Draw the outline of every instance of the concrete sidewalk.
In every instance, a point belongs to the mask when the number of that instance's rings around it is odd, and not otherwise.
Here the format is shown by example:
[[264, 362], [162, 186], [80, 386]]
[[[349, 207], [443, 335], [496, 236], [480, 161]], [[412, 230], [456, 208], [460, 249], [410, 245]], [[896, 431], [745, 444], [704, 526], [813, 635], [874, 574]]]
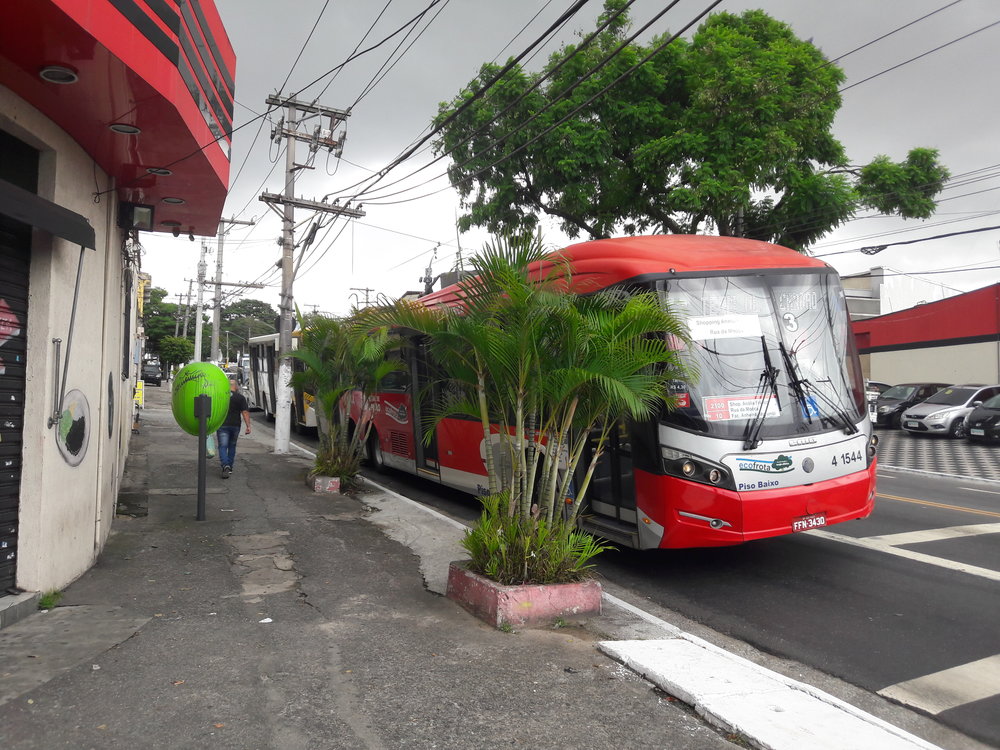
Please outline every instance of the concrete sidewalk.
[[934, 746], [975, 749], [977, 743], [868, 693], [811, 674], [807, 685], [797, 664], [767, 664], [768, 658], [677, 620], [670, 612], [647, 612], [627, 602], [629, 594], [607, 584], [605, 614], [578, 626], [504, 633], [488, 627], [442, 596], [448, 561], [460, 558], [458, 523], [374, 486], [358, 497], [316, 496], [303, 483], [309, 459], [272, 455], [266, 433], [240, 439], [235, 473], [224, 481], [211, 460], [206, 522], [195, 522], [196, 440], [175, 427], [164, 390], [148, 392], [141, 433], [134, 437], [121, 498], [131, 515], [118, 518], [112, 537], [95, 567], [67, 589], [59, 607], [0, 630], [0, 747], [7, 748], [437, 748], [615, 748], [628, 747], [725, 748], [737, 745], [782, 748], [925, 748]]

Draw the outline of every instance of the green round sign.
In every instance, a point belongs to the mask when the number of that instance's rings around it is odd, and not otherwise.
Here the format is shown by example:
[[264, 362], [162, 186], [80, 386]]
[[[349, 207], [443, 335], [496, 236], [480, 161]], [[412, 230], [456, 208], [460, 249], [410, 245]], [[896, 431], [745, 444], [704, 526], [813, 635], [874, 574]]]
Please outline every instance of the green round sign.
[[207, 422], [207, 433], [213, 433], [221, 427], [228, 411], [230, 399], [230, 388], [228, 376], [221, 368], [211, 363], [192, 363], [179, 370], [174, 379], [172, 389], [172, 413], [178, 425], [186, 432], [193, 435], [199, 435], [198, 420], [194, 412], [194, 398], [205, 394], [211, 398], [211, 407]]

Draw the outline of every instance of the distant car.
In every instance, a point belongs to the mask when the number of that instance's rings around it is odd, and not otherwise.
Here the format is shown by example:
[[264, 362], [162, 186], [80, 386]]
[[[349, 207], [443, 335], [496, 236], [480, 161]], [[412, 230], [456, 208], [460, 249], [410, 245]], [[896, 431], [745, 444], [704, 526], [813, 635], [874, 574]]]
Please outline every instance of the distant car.
[[141, 376], [144, 383], [157, 386], [157, 387], [161, 386], [162, 376], [160, 364], [150, 363], [145, 363], [142, 367]]
[[866, 381], [866, 391], [874, 400], [876, 398], [887, 390], [892, 387], [890, 384], [877, 381]]
[[879, 395], [891, 387], [889, 384], [876, 381], [866, 381], [865, 391], [869, 414], [872, 421], [876, 422], [876, 403]]
[[974, 407], [966, 419], [968, 439], [973, 442], [1000, 442], [1000, 395], [997, 395]]
[[915, 433], [946, 435], [957, 438], [966, 438], [966, 418], [973, 410], [973, 404], [980, 404], [1000, 394], [1000, 385], [954, 385], [940, 390], [922, 402], [905, 410], [901, 422], [902, 429]]
[[899, 428], [903, 412], [910, 407], [924, 400], [943, 388], [949, 387], [947, 383], [932, 383], [920, 382], [895, 385], [879, 395], [876, 404], [876, 427]]

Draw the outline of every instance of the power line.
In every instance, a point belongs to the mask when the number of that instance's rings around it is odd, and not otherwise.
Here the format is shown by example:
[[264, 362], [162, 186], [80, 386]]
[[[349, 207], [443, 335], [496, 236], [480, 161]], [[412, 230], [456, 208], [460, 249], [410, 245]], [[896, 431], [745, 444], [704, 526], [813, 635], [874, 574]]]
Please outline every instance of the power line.
[[[613, 13], [594, 31], [590, 34], [569, 54], [562, 57], [556, 65], [539, 77], [532, 85], [487, 122], [451, 148], [409, 174], [383, 186], [383, 190], [402, 183], [439, 161], [445, 158], [480, 134], [518, 105], [566, 64], [590, 45], [598, 35], [620, 16], [625, 13], [636, 0], [629, 0], [626, 4]], [[581, 84], [592, 77], [623, 50], [630, 43], [676, 5], [680, 0], [675, 0], [651, 19], [634, 34], [601, 60], [598, 64], [582, 75], [555, 98], [504, 136], [493, 141], [468, 160], [456, 167], [460, 168], [484, 153], [505, 142], [514, 135], [524, 130], [528, 125], [568, 96]], [[396, 192], [373, 197], [368, 200], [379, 200], [415, 190], [446, 175], [438, 175], [423, 182]], [[372, 190], [375, 184], [368, 186], [367, 190]], [[436, 133], [431, 133], [428, 137], [432, 137]]]
[[829, 60], [820, 67], [825, 67], [832, 64], [887, 38], [955, 5], [956, 5], [964, 0], [952, 0], [954, 1], [920, 17], [894, 29], [833, 59]]
[[907, 60], [840, 89], [838, 93], [842, 93], [848, 90], [906, 65], [941, 50], [1000, 24], [1000, 20], [998, 20], [955, 39]]
[[895, 242], [883, 243], [875, 247], [865, 247], [849, 250], [839, 251], [811, 256], [818, 258], [827, 257], [855, 252], [861, 252], [865, 254], [872, 255], [889, 247], [895, 246], [912, 244], [951, 237], [996, 230], [1000, 229], [1000, 225], [992, 226], [941, 234], [927, 237]]
[[[303, 43], [285, 78], [278, 92], [279, 96], [288, 82], [312, 37], [329, 4], [329, 0], [326, 0], [315, 21], [307, 37]], [[267, 113], [258, 116], [260, 119], [260, 123], [249, 148], [235, 176], [230, 182], [229, 187], [230, 192], [237, 182], [250, 156], [263, 128]], [[234, 217], [238, 218], [247, 207], [249, 203]], [[248, 106], [240, 105], [252, 112]]]
[[548, 7], [554, 0], [547, 0], [545, 3], [535, 14], [508, 42], [497, 54], [494, 58], [492, 62], [496, 62], [500, 57], [524, 32]]
[[445, 0], [444, 4], [438, 9], [436, 13], [396, 59], [389, 65], [393, 57], [406, 41], [409, 35], [417, 29], [417, 24], [414, 24], [383, 64], [364, 87], [349, 109], [356, 107], [392, 70], [441, 14], [449, 4], [450, 0]]
[[[495, 74], [483, 86], [468, 98], [453, 112], [424, 136], [370, 179], [374, 181], [365, 190], [370, 190], [393, 169], [411, 157], [422, 145], [452, 122], [476, 101], [484, 96], [493, 87], [517, 64], [536, 47], [540, 45], [570, 18], [576, 15], [589, 0], [574, 0], [573, 4], [541, 35], [516, 57], [512, 59]], [[364, 180], [341, 191], [342, 193], [362, 185]], [[350, 200], [354, 200], [365, 194], [363, 189], [354, 195]]]
[[[383, 178], [394, 166], [410, 157], [417, 149], [437, 132], [451, 122], [466, 108], [483, 95], [501, 80], [503, 76], [511, 69], [533, 49], [538, 46], [577, 13], [589, 0], [575, 0], [571, 6], [540, 36], [526, 49], [510, 61], [479, 91], [474, 94], [468, 99], [462, 105], [431, 132], [388, 166], [375, 175], [371, 188]], [[332, 246], [332, 242], [322, 252], [309, 268], [313, 267], [322, 259]], [[346, 201], [349, 203], [356, 200], [356, 196]], [[342, 233], [343, 227], [333, 241]]]
[[[515, 134], [519, 132], [528, 124], [573, 90], [582, 82], [590, 77], [620, 51], [624, 45], [622, 45], [613, 53], [603, 60], [601, 64], [592, 69], [582, 76], [555, 100], [544, 107], [537, 113], [527, 120], [519, 124], [519, 127], [512, 131], [502, 138], [498, 139], [484, 148], [464, 163], [457, 165], [456, 169], [464, 166], [477, 158], [487, 151], [501, 144]], [[513, 103], [493, 118], [485, 125], [453, 148], [406, 176], [383, 187], [391, 187], [413, 176], [453, 152], [457, 148], [466, 143], [490, 125], [501, 117], [530, 93], [549, 75], [556, 70], [552, 70], [548, 75], [544, 76], [533, 86]], [[857, 51], [873, 44], [897, 32], [923, 20], [958, 3], [963, 0], [954, 0], [953, 2], [904, 25], [832, 60], [819, 67], [824, 67]], [[445, 175], [438, 175], [417, 185], [392, 193], [375, 196], [368, 196], [367, 201], [370, 203], [382, 201], [386, 198], [406, 193], [436, 180]], [[626, 45], [632, 41], [662, 15], [664, 10], [625, 42]], [[576, 52], [586, 46], [596, 33], [594, 33], [582, 43]], [[610, 20], [597, 30], [599, 32], [610, 23]], [[629, 2], [619, 13], [624, 11], [633, 3]], [[571, 55], [559, 62], [561, 67]], [[390, 205], [387, 203], [376, 203], [380, 205]], [[496, 163], [487, 168], [492, 168]], [[673, 4], [666, 9], [672, 8]]]
[[[351, 53], [353, 55], [365, 41], [386, 12], [393, 0], [388, 0], [357, 44]], [[331, 85], [335, 82], [341, 71], [339, 68], [324, 86], [315, 99], [314, 103], [319, 101], [323, 96]]]
[[[954, 269], [946, 269], [922, 271], [911, 271], [907, 272], [897, 271], [889, 273], [880, 273], [879, 276], [916, 276], [937, 275], [955, 273], [960, 273], [972, 271], [993, 270], [1000, 269], [1000, 265], [992, 265], [988, 266], [979, 266], [974, 268]], [[862, 278], [871, 277], [875, 274], [869, 273], [849, 274], [850, 278]]]

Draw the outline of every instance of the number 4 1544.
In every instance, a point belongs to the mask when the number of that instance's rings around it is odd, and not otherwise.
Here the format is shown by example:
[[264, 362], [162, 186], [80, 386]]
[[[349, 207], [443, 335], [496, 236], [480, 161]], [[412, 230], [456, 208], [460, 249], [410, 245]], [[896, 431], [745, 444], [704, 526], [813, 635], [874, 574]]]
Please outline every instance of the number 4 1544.
[[832, 466], [847, 465], [852, 463], [861, 462], [864, 460], [863, 454], [860, 450], [852, 452], [846, 452], [839, 454], [835, 454], [832, 459]]

